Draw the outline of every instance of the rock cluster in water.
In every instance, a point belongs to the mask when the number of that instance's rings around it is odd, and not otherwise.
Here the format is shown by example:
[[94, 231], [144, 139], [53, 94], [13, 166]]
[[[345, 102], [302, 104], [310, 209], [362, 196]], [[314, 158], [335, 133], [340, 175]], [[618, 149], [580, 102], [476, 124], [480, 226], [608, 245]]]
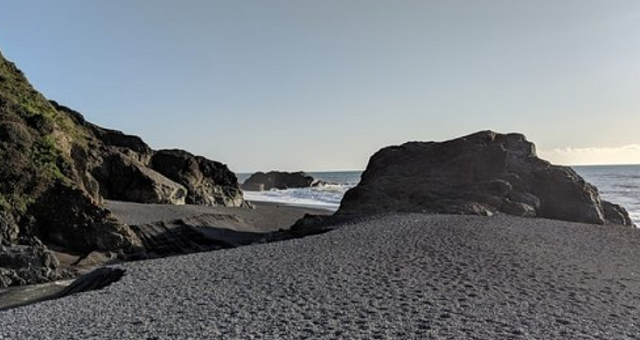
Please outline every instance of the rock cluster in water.
[[521, 134], [501, 134], [490, 131], [483, 131], [465, 137], [443, 142], [411, 142], [398, 146], [384, 148], [372, 156], [359, 184], [347, 192], [336, 215], [341, 216], [369, 215], [390, 212], [416, 212], [483, 215], [504, 214], [528, 217], [536, 217], [597, 224], [633, 225], [625, 208], [601, 199], [596, 188], [585, 181], [572, 168], [554, 165], [537, 157], [534, 144], [530, 142]]
[[313, 177], [301, 171], [297, 172], [289, 172], [271, 171], [266, 173], [262, 172], [258, 172], [251, 175], [242, 185], [242, 189], [248, 191], [259, 191], [275, 189], [303, 188], [310, 187], [316, 183]]

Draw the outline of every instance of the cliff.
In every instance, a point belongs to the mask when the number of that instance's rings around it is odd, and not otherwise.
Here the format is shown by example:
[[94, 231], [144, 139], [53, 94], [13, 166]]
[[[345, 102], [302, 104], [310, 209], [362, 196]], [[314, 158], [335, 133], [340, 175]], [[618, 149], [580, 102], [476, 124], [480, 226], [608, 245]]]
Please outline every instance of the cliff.
[[86, 253], [96, 250], [106, 250], [123, 255], [144, 252], [145, 247], [133, 230], [117, 220], [103, 204], [105, 199], [147, 203], [192, 204], [241, 207], [247, 205], [238, 186], [236, 176], [223, 164], [180, 150], [153, 150], [140, 138], [100, 127], [86, 121], [81, 114], [46, 98], [34, 89], [21, 71], [0, 54], [0, 158], [3, 162], [0, 173], [0, 286], [39, 282], [57, 279], [65, 275], [57, 270], [57, 262], [47, 250], [47, 246], [54, 246], [71, 252]]

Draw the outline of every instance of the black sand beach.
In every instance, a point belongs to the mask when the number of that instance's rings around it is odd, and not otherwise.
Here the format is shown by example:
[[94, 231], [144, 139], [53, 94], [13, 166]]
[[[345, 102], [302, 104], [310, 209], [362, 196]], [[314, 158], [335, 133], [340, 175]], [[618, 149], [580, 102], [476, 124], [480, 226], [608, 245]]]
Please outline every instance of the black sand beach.
[[[115, 201], [108, 201], [107, 205], [123, 223], [136, 226], [142, 234], [152, 237], [172, 229], [188, 225], [214, 240], [220, 240], [231, 245], [236, 244], [240, 245], [253, 242], [260, 239], [260, 235], [288, 228], [306, 214], [325, 215], [333, 213], [323, 209], [306, 208], [266, 202], [254, 202], [255, 209], [185, 205], [145, 204]], [[70, 284], [74, 280], [64, 280], [55, 282], [26, 286], [0, 289], [0, 310], [31, 303], [52, 297]], [[96, 267], [114, 262], [120, 262], [111, 254], [105, 254], [95, 253], [89, 258], [82, 259], [77, 255], [54, 250], [55, 255], [64, 267], [77, 271], [81, 274], [89, 272]]]
[[124, 223], [131, 225], [142, 225], [156, 222], [177, 220], [209, 215], [228, 216], [234, 216], [243, 221], [243, 225], [239, 224], [220, 224], [221, 228], [233, 229], [238, 231], [257, 232], [269, 232], [288, 228], [306, 214], [326, 215], [334, 212], [324, 209], [293, 206], [279, 203], [263, 202], [252, 202], [254, 209], [227, 207], [218, 207], [195, 205], [142, 204], [138, 203], [115, 201], [107, 201], [107, 207]]
[[640, 304], [640, 234], [635, 228], [592, 225], [537, 219], [408, 214], [372, 218], [325, 234], [300, 239], [119, 265], [127, 270], [123, 279], [102, 290], [0, 312], [0, 338], [7, 339], [637, 339], [640, 322], [638, 311]]

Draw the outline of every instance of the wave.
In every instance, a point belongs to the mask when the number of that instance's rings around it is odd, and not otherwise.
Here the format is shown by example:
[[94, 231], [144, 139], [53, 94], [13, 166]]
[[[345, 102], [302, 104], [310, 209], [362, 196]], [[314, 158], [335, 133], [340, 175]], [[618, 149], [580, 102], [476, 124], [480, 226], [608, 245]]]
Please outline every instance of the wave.
[[355, 185], [331, 184], [323, 184], [315, 187], [307, 188], [297, 188], [280, 190], [260, 191], [244, 191], [244, 198], [250, 201], [268, 202], [288, 204], [298, 206], [315, 207], [327, 209], [334, 211], [338, 209], [344, 193]]

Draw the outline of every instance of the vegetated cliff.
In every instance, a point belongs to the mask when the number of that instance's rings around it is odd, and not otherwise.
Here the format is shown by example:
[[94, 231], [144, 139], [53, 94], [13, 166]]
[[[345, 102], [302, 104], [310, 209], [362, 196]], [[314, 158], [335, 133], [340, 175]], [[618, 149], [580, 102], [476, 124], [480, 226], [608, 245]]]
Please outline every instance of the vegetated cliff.
[[346, 193], [336, 216], [368, 215], [389, 212], [419, 212], [453, 214], [494, 215], [498, 213], [526, 217], [536, 217], [597, 224], [633, 225], [625, 208], [601, 199], [596, 188], [585, 181], [572, 168], [554, 165], [537, 157], [534, 144], [530, 142], [521, 134], [501, 134], [490, 131], [482, 131], [471, 135], [444, 142], [411, 142], [382, 149], [372, 156], [359, 184]]
[[86, 253], [96, 250], [106, 250], [123, 254], [139, 253], [145, 250], [139, 238], [128, 226], [118, 221], [103, 205], [103, 199], [121, 200], [145, 203], [197, 204], [231, 206], [247, 206], [238, 187], [235, 175], [223, 164], [182, 151], [154, 151], [138, 137], [99, 127], [86, 121], [81, 114], [47, 99], [34, 89], [20, 70], [0, 54], [0, 158], [2, 162], [0, 169], [0, 287], [5, 286], [54, 280], [64, 275], [57, 270], [57, 262], [47, 250], [47, 245], [54, 245], [72, 252]]

